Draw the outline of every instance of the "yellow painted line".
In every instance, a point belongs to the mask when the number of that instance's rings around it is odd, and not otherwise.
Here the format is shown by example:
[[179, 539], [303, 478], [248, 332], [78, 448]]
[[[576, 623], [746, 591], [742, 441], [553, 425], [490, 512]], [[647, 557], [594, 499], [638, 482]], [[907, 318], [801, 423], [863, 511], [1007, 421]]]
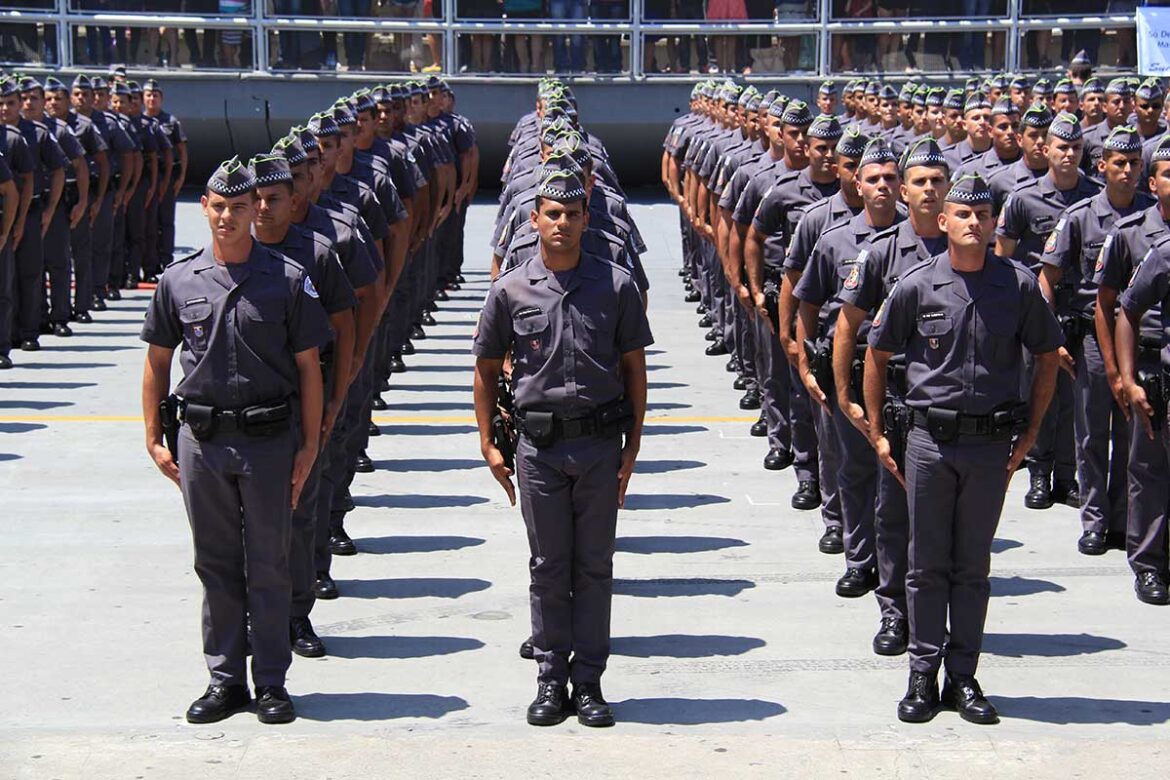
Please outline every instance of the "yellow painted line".
[[[0, 423], [130, 423], [143, 421], [141, 416], [133, 415], [0, 415]], [[646, 423], [661, 424], [753, 423], [757, 420], [757, 416], [647, 416]], [[374, 416], [374, 422], [382, 425], [405, 424], [476, 424], [473, 416]]]

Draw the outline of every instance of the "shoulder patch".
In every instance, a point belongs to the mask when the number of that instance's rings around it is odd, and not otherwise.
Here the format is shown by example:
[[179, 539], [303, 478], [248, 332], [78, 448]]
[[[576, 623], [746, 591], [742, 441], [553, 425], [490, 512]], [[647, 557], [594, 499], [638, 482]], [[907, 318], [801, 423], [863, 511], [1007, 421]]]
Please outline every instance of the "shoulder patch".
[[1044, 246], [1044, 251], [1050, 253], [1055, 251], [1056, 245], [1059, 235], [1067, 223], [1067, 218], [1062, 216], [1058, 221], [1049, 235]]
[[310, 277], [306, 274], [304, 278], [303, 286], [303, 290], [305, 294], [314, 299], [318, 299], [319, 295], [312, 282]]
[[1106, 255], [1113, 242], [1115, 233], [1111, 233], [1107, 235], [1099, 251], [1094, 270], [1094, 274], [1099, 273], [1103, 270]]

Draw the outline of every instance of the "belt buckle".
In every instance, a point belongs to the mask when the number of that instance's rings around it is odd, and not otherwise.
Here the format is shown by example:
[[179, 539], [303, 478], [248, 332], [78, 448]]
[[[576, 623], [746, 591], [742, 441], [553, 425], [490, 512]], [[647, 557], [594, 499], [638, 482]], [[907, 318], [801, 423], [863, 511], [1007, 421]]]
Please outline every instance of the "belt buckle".
[[573, 419], [566, 419], [562, 421], [562, 437], [568, 439], [577, 438], [583, 435], [583, 420], [579, 418]]

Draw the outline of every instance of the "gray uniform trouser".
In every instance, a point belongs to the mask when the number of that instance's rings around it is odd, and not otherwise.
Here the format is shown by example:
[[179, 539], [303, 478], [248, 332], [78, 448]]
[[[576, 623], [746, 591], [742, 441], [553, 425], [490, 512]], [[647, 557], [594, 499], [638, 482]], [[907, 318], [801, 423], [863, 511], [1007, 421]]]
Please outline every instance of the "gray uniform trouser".
[[[1170, 481], [1166, 478], [1170, 471], [1170, 459], [1167, 454], [1170, 447], [1167, 443], [1168, 425], [1164, 424], [1162, 431], [1155, 431], [1154, 439], [1149, 438], [1141, 422], [1134, 416], [1131, 421], [1130, 443], [1127, 474], [1128, 480], [1127, 556], [1134, 575], [1149, 571], [1163, 575], [1170, 563], [1167, 526], [1170, 503]], [[1161, 371], [1159, 362], [1142, 362], [1138, 365], [1145, 370]]]
[[91, 307], [94, 287], [93, 264], [92, 226], [89, 217], [89, 208], [79, 223], [70, 233], [70, 244], [74, 275], [73, 309], [77, 312], [88, 312]]
[[1077, 374], [1074, 382], [1075, 426], [1083, 530], [1099, 532], [1124, 532], [1126, 528], [1126, 473], [1129, 445], [1129, 425], [1113, 397], [1095, 334], [1087, 334], [1075, 355]]
[[[945, 666], [952, 674], [975, 674], [981, 649], [990, 590], [989, 577], [991, 549], [1006, 491], [1007, 467], [1011, 446], [1009, 442], [968, 440], [939, 445], [923, 430], [914, 426], [908, 438], [906, 460], [907, 497], [910, 521], [909, 559], [906, 588], [910, 628], [909, 654], [911, 670], [935, 675], [943, 662], [943, 644], [947, 643]], [[948, 616], [950, 632], [947, 640]]]
[[252, 681], [257, 686], [283, 686], [290, 661], [289, 618], [291, 587], [289, 561], [291, 527], [290, 478], [297, 441], [293, 431], [262, 438], [236, 433], [220, 434], [210, 441], [198, 442], [184, 425], [179, 437], [179, 464], [182, 491], [194, 541], [196, 572], [204, 588], [203, 611], [203, 650], [213, 685], [247, 685], [245, 665], [248, 622], [252, 629]]
[[127, 213], [129, 207], [122, 207], [114, 214], [112, 228], [111, 255], [109, 283], [115, 287], [121, 287], [128, 272]]
[[69, 224], [69, 208], [63, 198], [52, 216], [48, 230], [44, 238], [44, 263], [50, 286], [49, 300], [48, 305], [42, 304], [42, 311], [47, 310], [47, 317], [41, 318], [52, 323], [67, 323], [71, 316], [71, 300], [72, 256], [70, 242], [71, 230]]
[[850, 421], [834, 402], [832, 420], [841, 454], [847, 452], [838, 465], [838, 487], [843, 525], [844, 554], [847, 568], [872, 569], [876, 567], [874, 536], [874, 524], [879, 466], [876, 455], [865, 436]]
[[906, 491], [894, 476], [879, 463], [878, 468], [877, 502], [874, 522], [876, 557], [879, 583], [875, 593], [883, 618], [907, 619], [906, 584], [910, 527]]
[[169, 187], [158, 208], [158, 257], [161, 267], [164, 268], [172, 262], [175, 248], [176, 199], [172, 187]]
[[606, 667], [610, 649], [610, 624], [612, 593], [612, 564], [615, 542], [621, 439], [590, 437], [558, 442], [548, 448], [538, 449], [523, 435], [517, 446], [516, 467], [521, 508], [528, 535], [531, 556], [529, 560], [532, 637], [540, 682], [598, 683]]
[[35, 202], [29, 208], [22, 240], [15, 250], [15, 261], [16, 275], [14, 292], [16, 332], [21, 339], [34, 339], [39, 337], [42, 309], [44, 305], [44, 248], [41, 224], [43, 208]]
[[771, 330], [770, 323], [765, 317], [752, 317], [754, 329], [755, 362], [757, 385], [761, 392], [761, 408], [768, 430], [769, 449], [786, 452], [793, 450], [792, 431], [789, 420], [791, 391], [789, 364], [777, 337]]
[[[303, 487], [297, 507], [293, 510], [290, 551], [291, 601], [291, 617], [308, 617], [315, 602], [317, 525], [323, 473], [327, 470], [329, 461], [328, 446], [323, 446]], [[324, 399], [330, 399], [334, 382], [332, 368], [329, 364], [324, 372]]]
[[[1076, 455], [1075, 448], [1073, 380], [1061, 369], [1057, 374], [1056, 391], [1038, 432], [1036, 443], [1028, 454], [1028, 469], [1031, 474], [1042, 474], [1060, 480], [1070, 481], [1076, 477]], [[1032, 377], [1033, 359], [1031, 354], [1025, 351], [1024, 383], [1021, 388], [1024, 397], [1029, 397]]]
[[756, 353], [754, 316], [748, 313], [733, 292], [731, 297], [734, 314], [733, 324], [735, 336], [735, 353], [740, 364], [741, 374], [748, 381], [749, 386], [754, 385], [758, 386], [758, 369], [755, 358]]
[[15, 310], [14, 291], [16, 272], [15, 258], [10, 238], [0, 250], [0, 355], [9, 355], [15, 330]]
[[348, 397], [346, 404], [340, 412], [330, 437], [320, 457], [322, 460], [321, 477], [316, 504], [315, 537], [314, 544], [314, 578], [317, 572], [330, 573], [332, 556], [329, 542], [332, 531], [332, 512], [335, 494], [339, 489], [343, 497], [347, 484], [346, 445], [349, 435]]
[[88, 293], [104, 300], [106, 296], [106, 287], [111, 276], [111, 264], [113, 249], [114, 216], [113, 211], [113, 194], [108, 192], [103, 200], [97, 216], [91, 227], [90, 243], [91, 249], [91, 284]]
[[125, 229], [125, 275], [137, 280], [144, 268], [146, 245], [146, 192], [149, 186], [144, 176], [135, 190], [125, 211], [124, 225]]
[[843, 524], [838, 478], [841, 462], [839, 441], [835, 432], [832, 415], [819, 404], [809, 399], [816, 434], [820, 476], [819, 485], [822, 498], [821, 515], [826, 528], [841, 528]]

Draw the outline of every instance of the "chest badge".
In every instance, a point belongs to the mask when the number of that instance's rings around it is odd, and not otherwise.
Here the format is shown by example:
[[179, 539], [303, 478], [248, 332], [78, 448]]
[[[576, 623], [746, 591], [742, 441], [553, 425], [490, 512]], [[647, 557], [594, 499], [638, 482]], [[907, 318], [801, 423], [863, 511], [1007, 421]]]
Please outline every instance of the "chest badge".
[[202, 338], [204, 334], [204, 326], [196, 324], [193, 328], [193, 335], [197, 338]]
[[940, 346], [940, 340], [936, 337], [932, 337], [928, 339], [928, 343], [929, 347], [933, 350], [938, 350]]

